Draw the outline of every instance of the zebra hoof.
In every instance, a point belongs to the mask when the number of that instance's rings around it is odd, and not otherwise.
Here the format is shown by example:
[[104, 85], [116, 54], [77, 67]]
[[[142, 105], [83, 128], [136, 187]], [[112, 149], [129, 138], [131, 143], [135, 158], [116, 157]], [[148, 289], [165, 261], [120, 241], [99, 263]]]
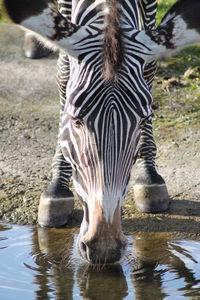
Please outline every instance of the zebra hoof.
[[52, 51], [47, 48], [38, 41], [35, 35], [31, 33], [27, 33], [25, 36], [24, 45], [24, 53], [27, 58], [36, 59], [37, 59], [48, 56]]
[[165, 183], [161, 183], [163, 184], [156, 184], [146, 185], [138, 184], [134, 185], [134, 197], [136, 205], [136, 207], [139, 211], [147, 213], [151, 213], [162, 212], [168, 209], [169, 203], [169, 198], [167, 188]]
[[50, 196], [44, 192], [41, 196], [39, 205], [38, 216], [38, 222], [40, 226], [47, 227], [61, 227], [65, 225], [67, 223], [72, 212], [74, 207], [74, 197], [70, 190], [69, 195], [66, 197], [60, 197]]

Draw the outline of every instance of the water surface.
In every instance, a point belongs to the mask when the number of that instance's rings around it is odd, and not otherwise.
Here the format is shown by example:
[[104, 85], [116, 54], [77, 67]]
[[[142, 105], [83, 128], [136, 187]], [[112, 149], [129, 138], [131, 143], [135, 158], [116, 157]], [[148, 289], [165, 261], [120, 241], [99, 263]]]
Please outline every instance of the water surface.
[[115, 300], [122, 299], [153, 300], [170, 299], [174, 300], [187, 299], [200, 299], [200, 241], [180, 240], [167, 234], [149, 233], [136, 234], [128, 237], [128, 244], [126, 257], [118, 264], [100, 270], [81, 263], [76, 256], [75, 249], [76, 238], [78, 233], [76, 229], [48, 229], [25, 226], [15, 226], [0, 224], [0, 300], [59, 299]]

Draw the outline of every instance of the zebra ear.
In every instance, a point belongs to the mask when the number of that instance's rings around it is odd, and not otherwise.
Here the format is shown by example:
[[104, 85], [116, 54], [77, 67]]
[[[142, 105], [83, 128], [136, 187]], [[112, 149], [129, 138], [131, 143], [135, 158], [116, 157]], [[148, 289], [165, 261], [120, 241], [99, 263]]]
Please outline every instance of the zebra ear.
[[3, 3], [8, 15], [14, 23], [19, 25], [38, 34], [43, 43], [50, 47], [57, 48], [61, 48], [65, 50], [69, 55], [76, 57], [80, 54], [78, 49], [79, 45], [79, 41], [88, 36], [88, 34], [85, 28], [76, 25], [70, 22], [59, 13], [56, 6], [55, 2], [52, 0], [3, 0]]
[[164, 17], [160, 24], [156, 30], [146, 31], [147, 38], [150, 38], [150, 47], [152, 54], [156, 57], [168, 55], [172, 54], [190, 45], [195, 44], [200, 42], [200, 0], [179, 0], [174, 4]]

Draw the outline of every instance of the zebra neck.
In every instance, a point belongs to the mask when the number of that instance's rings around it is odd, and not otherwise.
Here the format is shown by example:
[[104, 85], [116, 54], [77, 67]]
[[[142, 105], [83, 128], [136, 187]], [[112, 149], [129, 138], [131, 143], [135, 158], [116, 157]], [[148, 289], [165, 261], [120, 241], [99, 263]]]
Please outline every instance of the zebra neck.
[[124, 54], [120, 22], [120, 16], [118, 7], [117, 2], [119, 1], [115, 0], [107, 0], [106, 3], [106, 10], [105, 21], [107, 25], [106, 26], [105, 32], [104, 51], [104, 65], [103, 72], [104, 78], [106, 81], [111, 80], [117, 80], [117, 74], [120, 67], [123, 61], [123, 52]]

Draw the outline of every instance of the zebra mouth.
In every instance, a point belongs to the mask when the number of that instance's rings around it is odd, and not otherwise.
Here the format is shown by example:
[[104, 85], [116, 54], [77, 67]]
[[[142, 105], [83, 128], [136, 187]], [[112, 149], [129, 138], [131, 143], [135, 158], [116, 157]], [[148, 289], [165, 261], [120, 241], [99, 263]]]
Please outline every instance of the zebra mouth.
[[83, 242], [81, 238], [80, 237], [77, 243], [77, 252], [81, 259], [83, 261], [95, 266], [110, 265], [115, 264], [120, 262], [125, 253], [127, 245], [126, 241], [122, 243], [121, 241], [117, 241], [119, 242], [113, 247], [111, 242], [110, 244], [106, 246], [102, 241], [94, 243], [96, 244], [94, 245], [87, 245]]

